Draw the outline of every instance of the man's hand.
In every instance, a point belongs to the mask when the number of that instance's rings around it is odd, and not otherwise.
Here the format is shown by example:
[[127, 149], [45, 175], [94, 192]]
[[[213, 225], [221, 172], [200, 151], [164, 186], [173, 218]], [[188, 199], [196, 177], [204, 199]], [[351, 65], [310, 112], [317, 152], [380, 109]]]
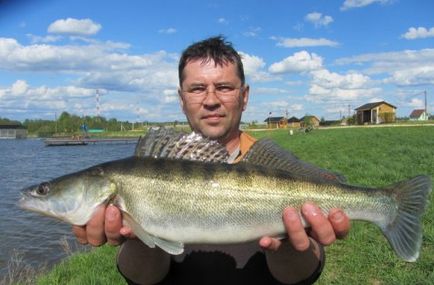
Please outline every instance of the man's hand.
[[[334, 209], [330, 210], [328, 217], [323, 214], [319, 208], [319, 207], [312, 203], [305, 203], [302, 208], [301, 211], [304, 218], [310, 225], [310, 229], [306, 230], [303, 225], [296, 209], [289, 207], [284, 210], [283, 215], [283, 220], [287, 233], [289, 241], [296, 250], [300, 251], [304, 251], [308, 249], [310, 245], [309, 235], [322, 245], [330, 245], [337, 239], [343, 238], [348, 234], [350, 227], [350, 220], [341, 209]], [[263, 237], [260, 241], [260, 246], [264, 249], [276, 251], [281, 246], [281, 241], [275, 238], [267, 237]]]
[[120, 210], [116, 207], [112, 205], [106, 206], [101, 204], [97, 209], [92, 217], [86, 225], [82, 226], [73, 226], [72, 229], [78, 241], [82, 244], [89, 244], [95, 246], [99, 246], [106, 243], [113, 245], [118, 245], [123, 242], [125, 237], [131, 238], [134, 237], [130, 228], [122, 226], [122, 216]]

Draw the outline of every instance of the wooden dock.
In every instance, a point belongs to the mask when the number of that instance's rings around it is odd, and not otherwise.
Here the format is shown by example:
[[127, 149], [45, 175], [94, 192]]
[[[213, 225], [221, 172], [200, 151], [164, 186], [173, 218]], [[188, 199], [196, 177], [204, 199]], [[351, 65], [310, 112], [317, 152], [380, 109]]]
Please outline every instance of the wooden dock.
[[45, 139], [44, 142], [46, 146], [82, 146], [90, 144], [105, 143], [113, 144], [116, 143], [137, 143], [138, 139], [139, 138], [93, 138], [95, 139], [89, 138], [76, 139], [60, 138], [48, 138], [50, 139]]

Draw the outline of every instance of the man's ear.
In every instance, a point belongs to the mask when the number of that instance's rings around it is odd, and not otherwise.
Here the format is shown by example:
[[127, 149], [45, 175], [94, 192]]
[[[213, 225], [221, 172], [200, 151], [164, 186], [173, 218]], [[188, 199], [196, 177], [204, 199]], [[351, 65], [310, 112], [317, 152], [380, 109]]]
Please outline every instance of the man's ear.
[[178, 95], [180, 106], [184, 114], [185, 114], [184, 107], [184, 100], [183, 100], [181, 88], [179, 86], [178, 91]]
[[243, 107], [242, 105], [242, 110], [245, 111], [247, 107], [249, 96], [249, 85], [247, 85], [243, 88], [242, 96], [243, 96], [242, 101]]

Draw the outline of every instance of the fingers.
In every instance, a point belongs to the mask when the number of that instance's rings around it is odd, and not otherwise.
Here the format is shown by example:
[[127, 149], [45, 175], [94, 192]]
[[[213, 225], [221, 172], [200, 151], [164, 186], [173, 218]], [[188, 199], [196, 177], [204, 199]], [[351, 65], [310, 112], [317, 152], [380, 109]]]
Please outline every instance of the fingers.
[[131, 228], [124, 226], [120, 229], [120, 233], [123, 237], [131, 239], [134, 238], [136, 238], [136, 235], [133, 233]]
[[88, 222], [86, 225], [86, 231], [87, 239], [88, 243], [94, 246], [99, 246], [103, 244], [107, 241], [104, 229], [105, 210], [105, 206], [99, 206], [96, 210], [92, 217]]
[[[289, 207], [285, 208], [283, 214], [283, 222], [288, 235], [288, 239], [293, 248], [300, 252], [309, 249], [311, 242], [309, 236], [312, 236], [320, 245], [330, 245], [338, 238], [344, 238], [348, 233], [350, 229], [350, 220], [342, 210], [338, 209], [331, 209], [328, 216], [324, 215], [319, 207], [312, 203], [306, 203], [301, 207], [301, 212], [306, 223], [310, 225], [309, 234], [307, 233], [300, 216], [298, 212], [295, 208]], [[264, 249], [275, 251], [281, 246], [282, 242], [277, 239], [269, 237], [264, 237], [259, 241], [260, 246]]]
[[350, 220], [348, 217], [342, 210], [338, 209], [331, 209], [329, 213], [329, 214], [328, 218], [334, 230], [337, 239], [342, 239], [346, 237], [351, 227]]
[[308, 249], [310, 245], [310, 241], [303, 225], [300, 217], [297, 210], [291, 207], [289, 207], [284, 210], [283, 215], [283, 220], [288, 236], [289, 241], [296, 250], [300, 251], [304, 251]]
[[116, 207], [112, 205], [108, 205], [105, 211], [105, 218], [104, 229], [107, 241], [108, 244], [113, 245], [118, 245], [123, 241], [123, 237], [120, 232], [120, 230], [122, 226], [122, 219], [120, 210]]
[[281, 244], [281, 241], [275, 238], [268, 237], [264, 237], [260, 239], [259, 244], [262, 248], [262, 249], [266, 250], [277, 251]]
[[328, 219], [322, 212], [319, 207], [311, 203], [307, 203], [303, 205], [301, 210], [304, 217], [311, 227], [311, 236], [321, 244], [324, 245], [329, 245], [333, 243], [336, 239], [335, 231], [331, 223]]
[[100, 246], [107, 242], [109, 244], [114, 245], [118, 245], [123, 242], [124, 238], [127, 237], [131, 238], [135, 237], [130, 228], [124, 226], [123, 228], [121, 211], [116, 207], [112, 205], [105, 207], [105, 205], [100, 205], [95, 211], [91, 218], [85, 226], [73, 226], [72, 230], [78, 241], [82, 244], [86, 244], [88, 243], [94, 246]]
[[72, 230], [74, 234], [75, 235], [78, 242], [82, 244], [86, 244], [88, 243], [87, 240], [86, 230], [86, 226], [79, 226], [73, 225], [72, 228]]

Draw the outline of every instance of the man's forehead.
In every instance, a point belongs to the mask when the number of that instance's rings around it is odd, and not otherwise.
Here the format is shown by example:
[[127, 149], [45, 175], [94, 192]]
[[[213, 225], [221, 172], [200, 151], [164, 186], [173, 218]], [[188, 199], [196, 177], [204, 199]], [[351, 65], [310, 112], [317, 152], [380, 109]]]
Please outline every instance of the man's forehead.
[[199, 65], [203, 66], [214, 65], [216, 68], [217, 66], [222, 67], [235, 66], [235, 63], [225, 59], [222, 60], [217, 62], [213, 58], [209, 57], [204, 57], [206, 58], [192, 58], [187, 61], [186, 66], [186, 67], [189, 65]]

